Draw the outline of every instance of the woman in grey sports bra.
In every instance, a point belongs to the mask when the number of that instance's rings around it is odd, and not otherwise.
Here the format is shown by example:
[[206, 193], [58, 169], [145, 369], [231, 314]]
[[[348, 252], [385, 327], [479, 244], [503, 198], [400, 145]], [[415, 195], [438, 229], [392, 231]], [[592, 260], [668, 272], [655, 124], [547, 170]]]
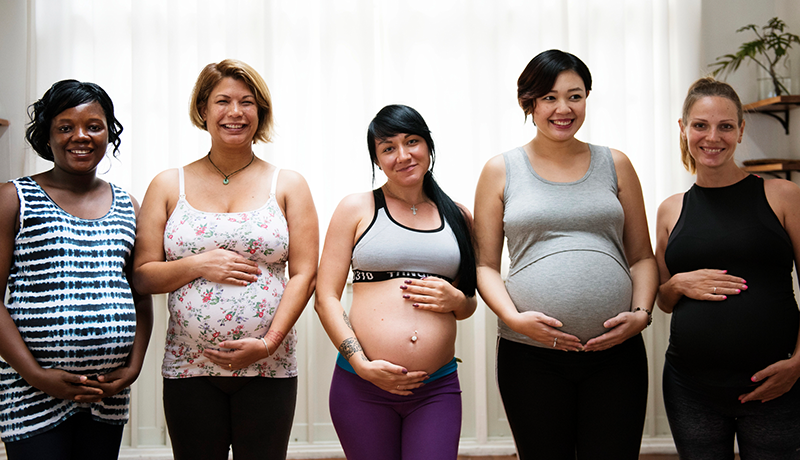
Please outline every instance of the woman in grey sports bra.
[[[470, 234], [471, 217], [468, 211], [455, 203], [441, 191], [432, 176], [434, 144], [423, 118], [411, 107], [396, 105], [384, 107], [371, 123], [368, 133], [368, 146], [373, 165], [379, 167], [388, 179], [380, 189], [344, 197], [332, 217], [320, 263], [316, 292], [316, 309], [326, 330], [340, 354], [331, 384], [330, 407], [332, 419], [348, 460], [437, 458], [456, 460], [461, 422], [461, 403], [455, 356], [456, 321], [470, 316], [476, 308], [474, 255]], [[352, 303], [348, 314], [340, 301], [351, 266], [354, 272]]]
[[[622, 152], [578, 141], [575, 136], [584, 121], [587, 97], [591, 88], [591, 75], [585, 64], [572, 54], [550, 49], [533, 58], [518, 80], [518, 101], [526, 116], [531, 115], [538, 132], [530, 143], [488, 160], [476, 189], [475, 214], [479, 288], [482, 298], [498, 316], [497, 379], [520, 459], [637, 459], [645, 415], [647, 388], [647, 362], [640, 332], [648, 325], [658, 281], [656, 265], [650, 243], [640, 183], [630, 162]], [[501, 254], [506, 237], [511, 263], [506, 280], [500, 275]]]

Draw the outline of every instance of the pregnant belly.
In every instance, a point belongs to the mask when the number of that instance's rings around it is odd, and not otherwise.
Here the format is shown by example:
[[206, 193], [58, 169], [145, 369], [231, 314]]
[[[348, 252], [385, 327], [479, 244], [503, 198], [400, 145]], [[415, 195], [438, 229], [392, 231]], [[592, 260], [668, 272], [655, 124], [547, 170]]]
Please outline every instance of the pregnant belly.
[[413, 302], [402, 298], [402, 291], [398, 288], [404, 281], [395, 279], [376, 283], [362, 283], [354, 286], [353, 300], [349, 315], [355, 333], [365, 353], [370, 360], [385, 360], [397, 365], [404, 366], [410, 371], [425, 371], [432, 373], [451, 360], [455, 353], [456, 323], [455, 317], [450, 313], [438, 313], [416, 309], [412, 306]]
[[552, 254], [533, 263], [511, 275], [506, 282], [506, 288], [518, 311], [537, 311], [559, 320], [563, 323], [562, 331], [576, 336], [584, 343], [594, 337], [601, 335], [607, 331], [602, 323], [622, 312], [631, 310], [632, 283], [628, 272], [612, 256], [596, 251], [575, 250]]
[[175, 332], [187, 342], [196, 344], [199, 351], [205, 348], [217, 348], [220, 342], [265, 334], [280, 300], [280, 295], [273, 296], [268, 289], [256, 282], [244, 287], [210, 282], [201, 278], [170, 294], [170, 302], [171, 326], [177, 328]]

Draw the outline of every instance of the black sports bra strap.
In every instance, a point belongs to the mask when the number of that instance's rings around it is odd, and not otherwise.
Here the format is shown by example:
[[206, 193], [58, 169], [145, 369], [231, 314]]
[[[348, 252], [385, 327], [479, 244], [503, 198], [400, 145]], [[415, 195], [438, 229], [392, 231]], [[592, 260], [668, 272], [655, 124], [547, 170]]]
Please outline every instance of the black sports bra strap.
[[381, 188], [373, 190], [373, 194], [375, 203], [375, 210], [377, 214], [377, 209], [386, 208], [386, 203], [384, 194]]

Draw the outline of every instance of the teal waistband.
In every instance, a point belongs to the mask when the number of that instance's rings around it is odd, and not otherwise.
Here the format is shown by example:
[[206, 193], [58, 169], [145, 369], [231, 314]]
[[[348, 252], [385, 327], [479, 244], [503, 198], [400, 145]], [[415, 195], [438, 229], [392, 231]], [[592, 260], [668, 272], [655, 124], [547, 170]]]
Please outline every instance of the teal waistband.
[[[451, 374], [456, 371], [458, 366], [457, 362], [457, 358], [454, 357], [452, 360], [437, 370], [428, 377], [428, 379], [424, 380], [424, 383], [429, 383], [435, 380]], [[344, 370], [354, 374], [357, 374], [350, 363], [339, 353], [335, 364]]]

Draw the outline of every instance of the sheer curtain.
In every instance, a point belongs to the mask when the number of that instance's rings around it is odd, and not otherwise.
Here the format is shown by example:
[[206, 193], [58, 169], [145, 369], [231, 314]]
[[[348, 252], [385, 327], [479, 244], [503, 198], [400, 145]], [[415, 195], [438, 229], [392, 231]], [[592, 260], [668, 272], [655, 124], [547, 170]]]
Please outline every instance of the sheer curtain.
[[[190, 125], [187, 105], [195, 78], [205, 64], [235, 57], [253, 65], [266, 80], [272, 93], [277, 130], [273, 144], [254, 146], [255, 154], [282, 167], [299, 171], [310, 183], [324, 232], [335, 205], [346, 194], [371, 189], [371, 170], [365, 142], [367, 122], [385, 104], [403, 103], [418, 109], [431, 127], [438, 151], [435, 173], [443, 188], [471, 209], [475, 185], [482, 166], [491, 157], [528, 141], [536, 131], [516, 104], [516, 79], [529, 60], [539, 52], [553, 47], [572, 52], [585, 61], [595, 77], [586, 121], [578, 137], [585, 141], [615, 147], [628, 154], [640, 175], [652, 228], [656, 207], [665, 196], [685, 188], [691, 178], [679, 168], [675, 123], [685, 91], [700, 66], [700, 3], [692, 0], [336, 0], [174, 0], [32, 0], [29, 101], [38, 97], [55, 81], [69, 77], [98, 83], [111, 95], [124, 128], [120, 159], [107, 161], [108, 179], [128, 189], [141, 201], [151, 178], [162, 170], [180, 166], [203, 156], [210, 146], [208, 135]], [[459, 355], [467, 358], [461, 370], [465, 409], [463, 448], [470, 452], [507, 452], [511, 444], [493, 384], [494, 318], [484, 307], [459, 327]], [[301, 391], [292, 452], [337, 450], [327, 411], [327, 384], [335, 351], [309, 308], [298, 326], [304, 336]], [[134, 418], [127, 431], [126, 442], [137, 449], [167, 445], [159, 406], [162, 321], [155, 331], [147, 368], [137, 384]], [[651, 360], [651, 404], [646, 435], [655, 439], [669, 433], [660, 407], [657, 376], [666, 338], [666, 320], [647, 333]], [[48, 166], [26, 151], [26, 174]], [[383, 183], [379, 172], [374, 185]]]

